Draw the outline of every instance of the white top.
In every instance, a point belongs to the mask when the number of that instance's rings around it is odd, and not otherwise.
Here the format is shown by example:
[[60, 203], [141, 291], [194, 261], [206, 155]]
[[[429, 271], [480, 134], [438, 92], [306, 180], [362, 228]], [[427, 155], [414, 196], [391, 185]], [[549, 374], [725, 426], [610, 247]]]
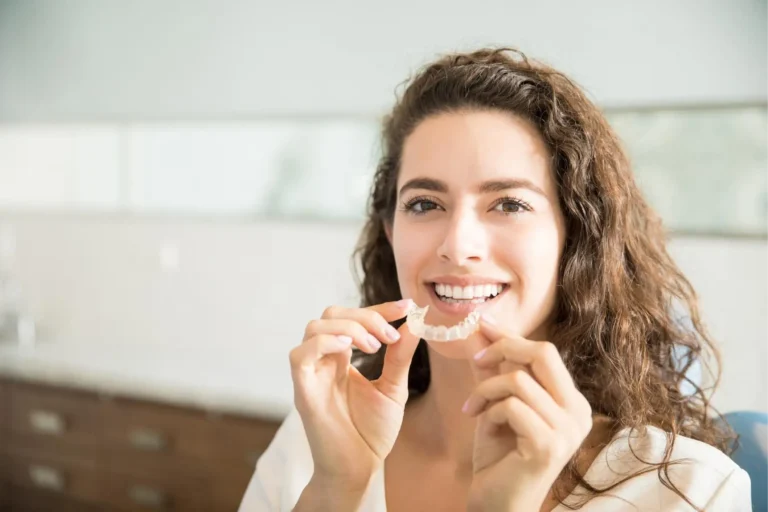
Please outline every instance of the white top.
[[[239, 512], [287, 512], [293, 509], [313, 473], [313, 460], [299, 414], [294, 410], [286, 419], [267, 450], [260, 459], [240, 507]], [[669, 467], [670, 480], [698, 507], [708, 511], [727, 512], [751, 511], [750, 484], [749, 476], [727, 456], [716, 448], [690, 438], [677, 436], [670, 460], [687, 459], [683, 462]], [[672, 512], [693, 510], [686, 502], [662, 484], [655, 469], [619, 485], [609, 493], [613, 497], [601, 496], [592, 499], [581, 509], [587, 512], [656, 511]], [[619, 432], [609, 445], [600, 452], [585, 476], [586, 480], [596, 487], [605, 486], [645, 467], [629, 450], [629, 428]], [[665, 432], [655, 427], [647, 427], [643, 433], [634, 432], [631, 445], [643, 460], [658, 462], [662, 460], [667, 440]], [[360, 512], [386, 512], [383, 469], [375, 475], [360, 508]], [[554, 511], [563, 512], [569, 510], [560, 504]]]

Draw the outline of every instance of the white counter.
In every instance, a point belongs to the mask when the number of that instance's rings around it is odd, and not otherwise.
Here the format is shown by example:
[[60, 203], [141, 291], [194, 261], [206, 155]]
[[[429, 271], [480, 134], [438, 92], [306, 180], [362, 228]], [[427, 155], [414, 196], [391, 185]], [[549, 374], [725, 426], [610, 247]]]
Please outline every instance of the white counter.
[[20, 348], [14, 345], [0, 345], [0, 374], [22, 380], [93, 391], [101, 394], [151, 400], [175, 405], [190, 406], [213, 412], [230, 413], [279, 419], [284, 418], [292, 407], [293, 393], [287, 352], [268, 353], [264, 350], [218, 351], [214, 348], [182, 347], [148, 351], [144, 348], [97, 346], [82, 346], [49, 342], [32, 348]]

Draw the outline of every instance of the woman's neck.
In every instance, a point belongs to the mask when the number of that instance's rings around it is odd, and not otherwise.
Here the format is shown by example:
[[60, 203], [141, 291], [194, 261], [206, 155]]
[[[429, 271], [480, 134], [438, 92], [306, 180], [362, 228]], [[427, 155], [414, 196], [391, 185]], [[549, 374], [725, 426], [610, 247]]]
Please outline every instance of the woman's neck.
[[429, 349], [430, 383], [427, 392], [416, 400], [409, 408], [405, 426], [413, 442], [433, 456], [448, 462], [455, 463], [457, 467], [471, 469], [475, 421], [462, 412], [462, 406], [474, 389], [477, 384], [471, 370], [469, 361], [448, 359]]

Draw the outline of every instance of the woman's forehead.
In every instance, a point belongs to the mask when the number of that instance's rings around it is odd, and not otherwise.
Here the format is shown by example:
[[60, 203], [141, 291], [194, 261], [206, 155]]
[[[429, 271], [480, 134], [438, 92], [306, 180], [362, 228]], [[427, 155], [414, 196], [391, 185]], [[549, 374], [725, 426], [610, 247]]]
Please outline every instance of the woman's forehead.
[[440, 114], [422, 121], [405, 141], [398, 180], [398, 189], [416, 177], [437, 180], [447, 185], [447, 189], [479, 189], [484, 182], [512, 180], [526, 181], [548, 193], [554, 192], [555, 188], [551, 169], [549, 152], [537, 130], [530, 122], [506, 113], [493, 111], [474, 111], [470, 112]]

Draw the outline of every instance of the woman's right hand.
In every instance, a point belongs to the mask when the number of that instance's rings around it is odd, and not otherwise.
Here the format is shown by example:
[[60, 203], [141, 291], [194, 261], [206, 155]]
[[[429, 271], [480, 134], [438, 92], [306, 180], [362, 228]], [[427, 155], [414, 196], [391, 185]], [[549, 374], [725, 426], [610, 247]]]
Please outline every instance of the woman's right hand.
[[[314, 461], [314, 481], [324, 488], [359, 490], [364, 491], [374, 473], [383, 463], [392, 448], [401, 428], [408, 391], [408, 376], [411, 360], [419, 341], [404, 325], [397, 331], [388, 323], [405, 317], [410, 299], [363, 308], [328, 307], [320, 318], [308, 323], [302, 344], [291, 351], [290, 358], [294, 388], [294, 400], [304, 426]], [[381, 378], [369, 382], [351, 363], [352, 345], [367, 353], [376, 353], [381, 347], [380, 343], [388, 344]]]

